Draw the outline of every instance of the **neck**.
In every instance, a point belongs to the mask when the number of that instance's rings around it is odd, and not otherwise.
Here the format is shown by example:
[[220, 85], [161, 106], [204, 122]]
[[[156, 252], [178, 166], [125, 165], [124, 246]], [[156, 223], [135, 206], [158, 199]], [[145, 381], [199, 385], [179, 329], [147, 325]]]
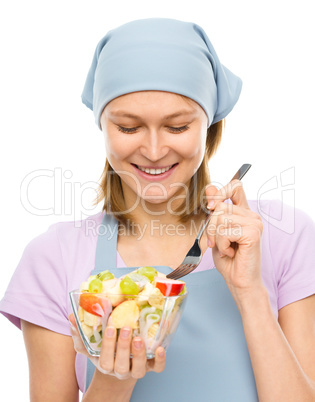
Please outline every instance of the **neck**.
[[131, 216], [132, 222], [128, 225], [128, 231], [126, 227], [121, 227], [120, 235], [123, 235], [125, 230], [126, 234], [149, 239], [155, 238], [155, 240], [164, 238], [168, 239], [180, 236], [191, 236], [195, 237], [198, 233], [205, 216], [193, 215], [187, 222], [183, 223], [180, 220], [180, 216], [173, 211], [183, 203], [184, 197], [177, 194], [170, 200], [158, 203], [151, 203], [138, 198], [134, 193], [126, 195], [125, 191], [124, 194], [126, 209]]

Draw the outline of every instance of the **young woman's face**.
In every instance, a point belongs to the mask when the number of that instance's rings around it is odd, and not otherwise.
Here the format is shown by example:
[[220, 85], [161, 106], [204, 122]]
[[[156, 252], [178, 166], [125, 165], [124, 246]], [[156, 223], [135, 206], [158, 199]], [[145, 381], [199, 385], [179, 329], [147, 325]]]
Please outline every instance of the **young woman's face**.
[[140, 197], [148, 202], [156, 204], [165, 202], [178, 193], [182, 193], [203, 160], [205, 149], [207, 129], [207, 117], [203, 109], [195, 102], [189, 99], [173, 93], [157, 91], [144, 91], [127, 94], [114, 99], [105, 108], [101, 117], [101, 123], [105, 138], [106, 152], [109, 163], [121, 178], [125, 198], [132, 200], [135, 195]]

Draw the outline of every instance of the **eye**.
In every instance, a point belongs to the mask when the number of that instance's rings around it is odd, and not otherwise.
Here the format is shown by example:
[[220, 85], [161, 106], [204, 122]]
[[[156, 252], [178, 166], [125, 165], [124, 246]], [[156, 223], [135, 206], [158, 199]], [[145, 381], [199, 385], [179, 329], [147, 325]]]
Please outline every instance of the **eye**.
[[185, 125], [186, 126], [178, 127], [168, 127], [168, 129], [172, 132], [176, 133], [180, 133], [188, 130], [189, 128], [189, 126]]
[[132, 133], [136, 132], [139, 127], [128, 128], [126, 127], [118, 126], [118, 130], [124, 133]]
[[[176, 133], [180, 133], [185, 131], [189, 129], [189, 126], [185, 125], [186, 126], [176, 127], [167, 127], [171, 132]], [[141, 127], [135, 127], [129, 128], [121, 126], [118, 126], [118, 130], [124, 133], [134, 133]]]

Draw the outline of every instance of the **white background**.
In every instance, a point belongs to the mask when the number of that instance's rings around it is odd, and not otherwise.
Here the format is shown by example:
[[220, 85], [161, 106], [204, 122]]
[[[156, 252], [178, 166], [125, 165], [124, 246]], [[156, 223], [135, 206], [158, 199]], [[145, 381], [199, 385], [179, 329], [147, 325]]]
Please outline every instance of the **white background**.
[[[216, 49], [222, 62], [243, 79], [243, 89], [239, 102], [227, 120], [226, 130], [221, 148], [210, 164], [212, 178], [216, 183], [225, 184], [240, 165], [248, 161], [254, 166], [243, 181], [248, 198], [260, 198], [265, 191], [263, 198], [279, 198], [304, 210], [314, 218], [314, 189], [313, 185], [314, 159], [313, 143], [314, 131], [313, 117], [315, 84], [313, 1], [266, 0], [258, 3], [249, 0], [201, 1], [110, 1], [57, 0], [53, 2], [12, 0], [0, 4], [1, 91], [0, 95], [1, 167], [1, 267], [0, 298], [2, 297], [26, 244], [34, 237], [46, 230], [50, 224], [58, 221], [75, 219], [98, 212], [101, 207], [92, 207], [93, 191], [103, 169], [105, 155], [102, 135], [95, 124], [92, 112], [81, 103], [80, 95], [96, 44], [108, 30], [133, 19], [152, 17], [167, 17], [196, 22], [205, 29]], [[0, 322], [1, 365], [0, 370], [2, 401], [28, 401], [28, 366], [21, 333], [1, 315]], [[21, 202], [21, 186], [39, 169], [44, 176], [32, 180], [27, 188], [29, 204], [24, 201], [25, 191]], [[38, 209], [51, 209], [42, 216], [30, 212], [31, 204]], [[278, 188], [271, 190], [283, 171], [285, 189], [278, 180]]]

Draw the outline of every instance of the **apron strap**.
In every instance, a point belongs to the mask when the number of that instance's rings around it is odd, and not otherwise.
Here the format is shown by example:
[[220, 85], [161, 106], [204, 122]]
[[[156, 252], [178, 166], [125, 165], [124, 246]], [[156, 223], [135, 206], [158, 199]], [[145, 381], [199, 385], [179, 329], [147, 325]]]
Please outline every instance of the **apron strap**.
[[[96, 275], [106, 269], [106, 267], [117, 267], [117, 243], [118, 225], [118, 221], [111, 215], [107, 215], [105, 211], [99, 231], [97, 242], [95, 260], [95, 266], [90, 275]], [[89, 358], [87, 358], [86, 381], [85, 388], [85, 392], [89, 386], [94, 374], [95, 367], [92, 363]]]
[[117, 245], [118, 225], [118, 221], [111, 215], [105, 213], [101, 224], [98, 236], [96, 251], [95, 261], [95, 265], [94, 269], [91, 273], [91, 275], [95, 275], [99, 273], [108, 267], [117, 267]]

